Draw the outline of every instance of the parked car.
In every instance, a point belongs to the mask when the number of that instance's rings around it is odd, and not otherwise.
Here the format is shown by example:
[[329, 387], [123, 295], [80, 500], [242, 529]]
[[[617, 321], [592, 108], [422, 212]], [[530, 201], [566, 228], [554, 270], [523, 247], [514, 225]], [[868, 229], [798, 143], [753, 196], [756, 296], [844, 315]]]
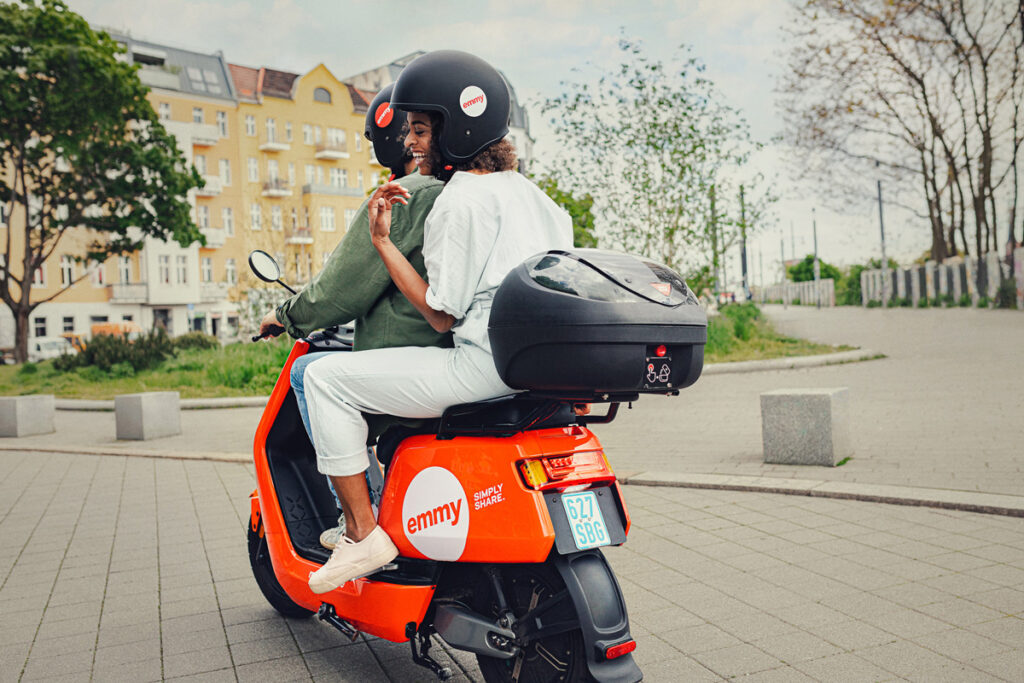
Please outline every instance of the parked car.
[[37, 337], [29, 340], [28, 357], [28, 362], [38, 362], [42, 360], [55, 358], [65, 354], [77, 354], [78, 350], [73, 347], [68, 339], [60, 337]]

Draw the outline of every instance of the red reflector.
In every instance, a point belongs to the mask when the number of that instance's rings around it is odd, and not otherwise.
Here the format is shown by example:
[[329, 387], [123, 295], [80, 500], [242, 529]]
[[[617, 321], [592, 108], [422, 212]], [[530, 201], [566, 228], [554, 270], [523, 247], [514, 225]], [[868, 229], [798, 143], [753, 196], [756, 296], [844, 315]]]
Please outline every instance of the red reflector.
[[659, 357], [664, 357], [667, 353], [667, 347], [664, 345], [659, 345], [655, 351], [655, 355]]
[[605, 658], [609, 660], [614, 659], [629, 653], [635, 650], [637, 645], [635, 641], [632, 640], [610, 647], [605, 650]]

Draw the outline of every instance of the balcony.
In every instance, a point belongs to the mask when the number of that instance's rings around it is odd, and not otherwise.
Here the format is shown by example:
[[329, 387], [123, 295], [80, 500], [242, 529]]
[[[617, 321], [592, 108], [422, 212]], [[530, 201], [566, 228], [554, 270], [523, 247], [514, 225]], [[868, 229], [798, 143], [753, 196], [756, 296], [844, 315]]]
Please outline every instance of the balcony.
[[199, 197], [213, 197], [219, 195], [222, 189], [222, 183], [219, 176], [207, 175], [204, 176], [205, 184], [203, 187], [197, 189], [196, 194]]
[[275, 138], [273, 139], [266, 139], [259, 145], [258, 150], [266, 152], [275, 152], [290, 151], [290, 143], [279, 141]]
[[109, 290], [110, 294], [109, 303], [116, 304], [140, 304], [147, 303], [148, 297], [148, 283], [120, 283], [109, 285]]
[[360, 197], [361, 198], [365, 196], [365, 192], [360, 188], [319, 184], [307, 184], [302, 187], [303, 194], [318, 194], [340, 196]]
[[262, 196], [266, 197], [275, 198], [287, 197], [292, 196], [292, 191], [286, 180], [278, 178], [274, 178], [263, 184]]
[[191, 141], [194, 146], [209, 147], [215, 145], [220, 139], [220, 132], [217, 126], [213, 124], [206, 124], [192, 123], [190, 131], [191, 133]]
[[309, 228], [294, 228], [289, 234], [286, 239], [286, 244], [291, 245], [310, 245], [314, 243], [312, 232]]
[[200, 303], [210, 303], [226, 301], [228, 296], [229, 284], [225, 282], [205, 282], [200, 284]]
[[346, 159], [350, 156], [347, 151], [347, 144], [343, 143], [328, 143], [326, 144], [320, 144], [316, 145], [315, 158], [319, 160], [337, 160]]
[[219, 228], [200, 228], [201, 233], [205, 236], [206, 240], [205, 248], [218, 248], [223, 247], [226, 242], [226, 230]]

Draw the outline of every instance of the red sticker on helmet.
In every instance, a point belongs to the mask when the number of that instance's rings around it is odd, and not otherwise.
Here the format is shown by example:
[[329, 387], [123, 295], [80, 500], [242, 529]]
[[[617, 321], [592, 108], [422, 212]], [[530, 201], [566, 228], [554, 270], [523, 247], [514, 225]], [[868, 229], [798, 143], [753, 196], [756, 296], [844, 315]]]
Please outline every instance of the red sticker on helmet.
[[467, 86], [461, 93], [459, 99], [462, 111], [467, 115], [471, 117], [477, 117], [483, 114], [487, 107], [487, 101], [486, 96], [483, 90], [476, 86]]
[[380, 128], [385, 128], [392, 122], [394, 113], [389, 102], [382, 102], [378, 107], [375, 113], [375, 123]]
[[669, 297], [671, 293], [671, 284], [659, 282], [660, 283], [650, 283], [650, 286], [657, 290], [664, 296]]

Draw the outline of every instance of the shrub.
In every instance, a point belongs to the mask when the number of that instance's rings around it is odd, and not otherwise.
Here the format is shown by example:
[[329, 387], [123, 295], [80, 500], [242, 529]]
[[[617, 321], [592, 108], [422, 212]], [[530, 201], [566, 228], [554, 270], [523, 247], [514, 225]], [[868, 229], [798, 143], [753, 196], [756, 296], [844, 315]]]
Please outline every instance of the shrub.
[[940, 300], [943, 305], [947, 307], [952, 307], [954, 304], [954, 299], [952, 294], [946, 294], [941, 296]]
[[220, 343], [217, 338], [200, 331], [193, 331], [173, 339], [173, 346], [175, 350], [196, 349], [213, 349], [220, 348]]
[[899, 306], [907, 308], [912, 307], [912, 300], [908, 297], [904, 297], [899, 300]]
[[79, 367], [76, 371], [78, 375], [87, 381], [94, 382], [101, 382], [108, 378], [108, 374], [100, 368], [94, 365], [89, 365], [87, 366]]
[[918, 302], [918, 308], [928, 308], [930, 304], [929, 303], [929, 299], [928, 301], [927, 297], [922, 297]]
[[958, 303], [959, 307], [971, 307], [971, 296], [967, 293], [963, 293], [960, 297]]
[[26, 362], [18, 369], [17, 373], [20, 375], [27, 375], [36, 374], [38, 371], [38, 365], [33, 362]]
[[801, 301], [799, 298], [795, 298], [791, 300], [791, 305], [795, 305], [797, 306], [801, 305]]
[[1016, 283], [1014, 279], [1006, 279], [1001, 282], [996, 295], [995, 302], [996, 308], [1007, 309], [1017, 309], [1017, 298]]
[[[162, 328], [158, 328], [133, 340], [123, 336], [97, 335], [90, 340], [84, 351], [74, 356], [65, 356], [66, 361], [58, 368], [66, 372], [75, 368], [93, 367], [102, 372], [104, 376], [116, 365], [127, 364], [135, 372], [157, 366], [167, 358], [174, 355], [174, 348], [170, 338]], [[119, 372], [125, 372], [123, 368]]]
[[113, 364], [110, 368], [109, 375], [115, 378], [133, 377], [136, 373], [134, 367], [129, 363], [123, 362]]
[[872, 299], [867, 302], [867, 308], [875, 308], [880, 307], [882, 306], [882, 302], [880, 300]]
[[982, 296], [978, 298], [977, 307], [980, 308], [989, 308], [989, 298], [986, 296]]

